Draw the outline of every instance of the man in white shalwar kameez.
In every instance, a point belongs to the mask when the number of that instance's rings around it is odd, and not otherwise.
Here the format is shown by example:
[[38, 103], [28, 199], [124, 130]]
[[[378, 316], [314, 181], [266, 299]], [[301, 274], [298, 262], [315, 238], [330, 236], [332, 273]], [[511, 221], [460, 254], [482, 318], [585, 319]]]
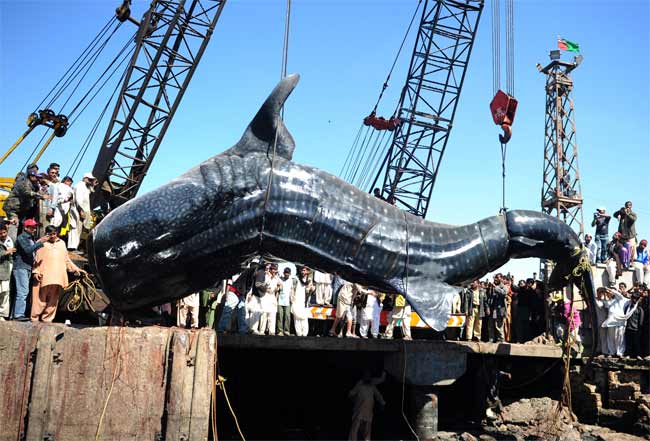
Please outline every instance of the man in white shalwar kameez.
[[316, 304], [323, 306], [324, 305], [331, 305], [332, 297], [332, 278], [330, 274], [321, 272], [315, 270], [313, 280], [315, 287]]
[[94, 187], [96, 180], [94, 176], [90, 173], [85, 173], [82, 180], [74, 186], [74, 203], [71, 210], [71, 215], [74, 219], [76, 227], [69, 232], [68, 237], [68, 249], [76, 250], [80, 241], [83, 229], [89, 230], [92, 225], [90, 201], [90, 194], [94, 191]]
[[[266, 264], [264, 269], [258, 270], [255, 275], [254, 288], [254, 292], [251, 296], [248, 303], [250, 314], [250, 319], [249, 326], [252, 333], [261, 335], [266, 332], [268, 320], [271, 315], [267, 312], [270, 308], [271, 299], [265, 299], [266, 296], [275, 296], [281, 287], [281, 281], [277, 274], [277, 264]], [[273, 314], [273, 325], [275, 328], [275, 311]]]
[[309, 314], [306, 305], [308, 297], [314, 292], [315, 288], [309, 276], [310, 270], [306, 267], [301, 267], [299, 270], [298, 282], [295, 286], [295, 290], [292, 291], [292, 295], [290, 299], [291, 306], [291, 310], [294, 320], [294, 325], [297, 336], [308, 336], [309, 326], [308, 320]]
[[362, 316], [360, 322], [359, 334], [361, 338], [367, 338], [368, 334], [368, 328], [370, 323], [370, 330], [373, 338], [378, 338], [379, 334], [380, 316], [382, 305], [379, 298], [379, 293], [373, 290], [367, 290], [367, 295], [365, 307], [362, 311]]
[[625, 330], [627, 320], [632, 314], [636, 310], [637, 304], [630, 308], [626, 308], [630, 300], [617, 291], [608, 289], [609, 298], [603, 302], [608, 309], [608, 317], [602, 324], [600, 328], [607, 331], [607, 354], [623, 357], [625, 350]]

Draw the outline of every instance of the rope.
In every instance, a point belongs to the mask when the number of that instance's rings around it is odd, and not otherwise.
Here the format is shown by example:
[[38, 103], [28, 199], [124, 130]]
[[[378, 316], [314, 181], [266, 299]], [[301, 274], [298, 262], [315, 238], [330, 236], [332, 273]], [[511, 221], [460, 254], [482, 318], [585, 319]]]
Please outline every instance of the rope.
[[405, 380], [407, 360], [406, 353], [406, 345], [405, 340], [402, 340], [403, 360], [402, 386], [401, 397], [401, 413], [403, 418], [410, 430], [417, 440], [419, 441], [419, 437], [411, 425], [404, 411], [405, 393]]
[[216, 384], [223, 391], [225, 399], [232, 416], [233, 416], [235, 423], [237, 429], [242, 441], [245, 441], [245, 438], [240, 428], [236, 414], [233, 409], [228, 396], [225, 384], [226, 378], [220, 375], [217, 375]]
[[[119, 329], [116, 353], [114, 356], [115, 360], [113, 371], [111, 383], [109, 389], [98, 424], [95, 437], [95, 441], [99, 441], [100, 432], [106, 412], [109, 401], [113, 391], [116, 380], [118, 376], [118, 371], [119, 359], [121, 348], [121, 342], [124, 326]], [[110, 329], [111, 328], [107, 328], [107, 341]]]
[[505, 200], [506, 184], [506, 161], [507, 143], [500, 143], [501, 148], [502, 182], [502, 207], [500, 211], [501, 213], [505, 213], [507, 209]]
[[[260, 249], [262, 244], [267, 207], [269, 202], [273, 179], [276, 154], [277, 141], [279, 133], [279, 127], [284, 117], [284, 103], [283, 105], [280, 114], [277, 114], [274, 140], [272, 146], [272, 154], [270, 160], [270, 169], [264, 201], [262, 218], [260, 230]], [[282, 65], [281, 73], [285, 75], [280, 79], [283, 79], [286, 74], [288, 58], [288, 45], [289, 37], [290, 15], [291, 0], [287, 0], [287, 13], [285, 17], [285, 28], [283, 44]], [[267, 151], [267, 157], [269, 152]]]
[[[402, 388], [401, 401], [401, 413], [404, 420], [412, 433], [418, 441], [419, 441], [419, 437], [410, 424], [405, 414], [404, 409], [405, 387], [405, 380], [407, 359], [406, 354], [406, 345], [405, 340], [402, 340], [403, 358]], [[402, 210], [404, 221], [406, 236], [405, 249], [406, 247], [406, 255], [404, 271], [404, 281], [405, 285], [404, 290], [405, 299], [408, 291], [408, 278], [409, 256], [409, 236], [407, 216], [406, 212]]]
[[66, 304], [66, 310], [70, 312], [76, 312], [83, 306], [92, 311], [96, 312], [92, 304], [97, 296], [97, 291], [94, 282], [92, 281], [87, 273], [82, 273], [82, 276], [71, 283], [65, 288], [63, 300]]

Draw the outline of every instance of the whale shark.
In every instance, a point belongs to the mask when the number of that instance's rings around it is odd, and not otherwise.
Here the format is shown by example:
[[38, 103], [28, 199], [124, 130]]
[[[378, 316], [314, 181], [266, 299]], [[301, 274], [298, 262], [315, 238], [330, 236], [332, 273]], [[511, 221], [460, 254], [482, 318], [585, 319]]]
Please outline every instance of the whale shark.
[[588, 289], [587, 304], [594, 305], [593, 283], [587, 270], [576, 276], [574, 269], [586, 255], [577, 234], [560, 220], [539, 212], [514, 209], [461, 227], [428, 221], [405, 212], [324, 171], [291, 161], [296, 144], [280, 117], [282, 107], [299, 80], [296, 74], [283, 78], [264, 102], [235, 145], [203, 162], [163, 186], [134, 198], [111, 212], [92, 231], [88, 242], [89, 260], [114, 308], [124, 311], [176, 300], [238, 273], [243, 262], [256, 255], [266, 255], [305, 265], [384, 292], [402, 294], [426, 323], [437, 331], [445, 328], [458, 287], [500, 267], [511, 258], [536, 257], [551, 259], [556, 263], [549, 285], [556, 288], [586, 280]]

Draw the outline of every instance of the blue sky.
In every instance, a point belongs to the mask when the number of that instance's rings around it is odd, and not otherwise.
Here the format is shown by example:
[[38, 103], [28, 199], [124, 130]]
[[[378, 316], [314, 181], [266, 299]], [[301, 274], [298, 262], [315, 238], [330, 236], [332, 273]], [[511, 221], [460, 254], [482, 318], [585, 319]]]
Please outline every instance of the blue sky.
[[[650, 235], [650, 200], [647, 183], [650, 164], [650, 81], [649, 4], [646, 0], [617, 2], [587, 1], [528, 0], [515, 2], [515, 91], [519, 107], [507, 159], [507, 206], [511, 208], [540, 209], [544, 132], [544, 76], [535, 69], [536, 62], [545, 65], [558, 35], [580, 44], [585, 61], [573, 74], [575, 111], [585, 218], [589, 222], [596, 207], [604, 204], [610, 213], [631, 199], [639, 218], [636, 226], [641, 237]], [[286, 105], [286, 124], [298, 144], [293, 159], [338, 174], [362, 119], [372, 108], [415, 7], [417, 0], [293, 0], [288, 71], [302, 74], [302, 79]], [[229, 0], [207, 49], [141, 190], [151, 190], [236, 142], [265, 97], [280, 77], [285, 0]], [[0, 89], [1, 145], [7, 149], [25, 129], [25, 119], [112, 14], [119, 1], [0, 1]], [[488, 108], [492, 95], [491, 42], [491, 18], [489, 1], [483, 14], [452, 131], [433, 194], [428, 219], [453, 224], [470, 223], [497, 213], [501, 203], [499, 129], [492, 123]], [[100, 105], [90, 107], [68, 135], [54, 141], [40, 163], [61, 162], [64, 172], [86, 137]], [[398, 64], [383, 102], [383, 113], [390, 113], [403, 83], [411, 51], [407, 49]], [[43, 132], [33, 134], [1, 167], [0, 176], [12, 176], [24, 162]], [[103, 125], [75, 178], [92, 169], [103, 134]], [[525, 278], [538, 266], [531, 260], [509, 264], [506, 270]], [[147, 9], [148, 1], [133, 0], [133, 15], [138, 17]], [[120, 45], [134, 29], [127, 23], [115, 34]]]

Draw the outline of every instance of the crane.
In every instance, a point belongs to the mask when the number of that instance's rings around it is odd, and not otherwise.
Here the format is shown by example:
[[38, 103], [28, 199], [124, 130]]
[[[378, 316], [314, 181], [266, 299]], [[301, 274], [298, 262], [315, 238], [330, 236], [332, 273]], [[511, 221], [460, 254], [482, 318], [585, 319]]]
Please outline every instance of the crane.
[[128, 67], [105, 135], [93, 169], [93, 174], [97, 179], [101, 190], [93, 194], [92, 206], [109, 210], [135, 197], [139, 189], [211, 37], [216, 24], [227, 0], [154, 0], [140, 23], [131, 17], [129, 8], [130, 0], [126, 0], [117, 11], [118, 17], [121, 21], [129, 20], [139, 26], [136, 38], [136, 46]]
[[413, 214], [422, 217], [426, 216], [431, 195], [449, 137], [481, 14], [484, 4], [484, 0], [425, 0], [405, 85], [402, 90], [398, 106], [397, 118], [401, 123], [394, 129], [390, 145], [370, 187], [371, 192], [381, 181], [380, 196], [394, 203]]

